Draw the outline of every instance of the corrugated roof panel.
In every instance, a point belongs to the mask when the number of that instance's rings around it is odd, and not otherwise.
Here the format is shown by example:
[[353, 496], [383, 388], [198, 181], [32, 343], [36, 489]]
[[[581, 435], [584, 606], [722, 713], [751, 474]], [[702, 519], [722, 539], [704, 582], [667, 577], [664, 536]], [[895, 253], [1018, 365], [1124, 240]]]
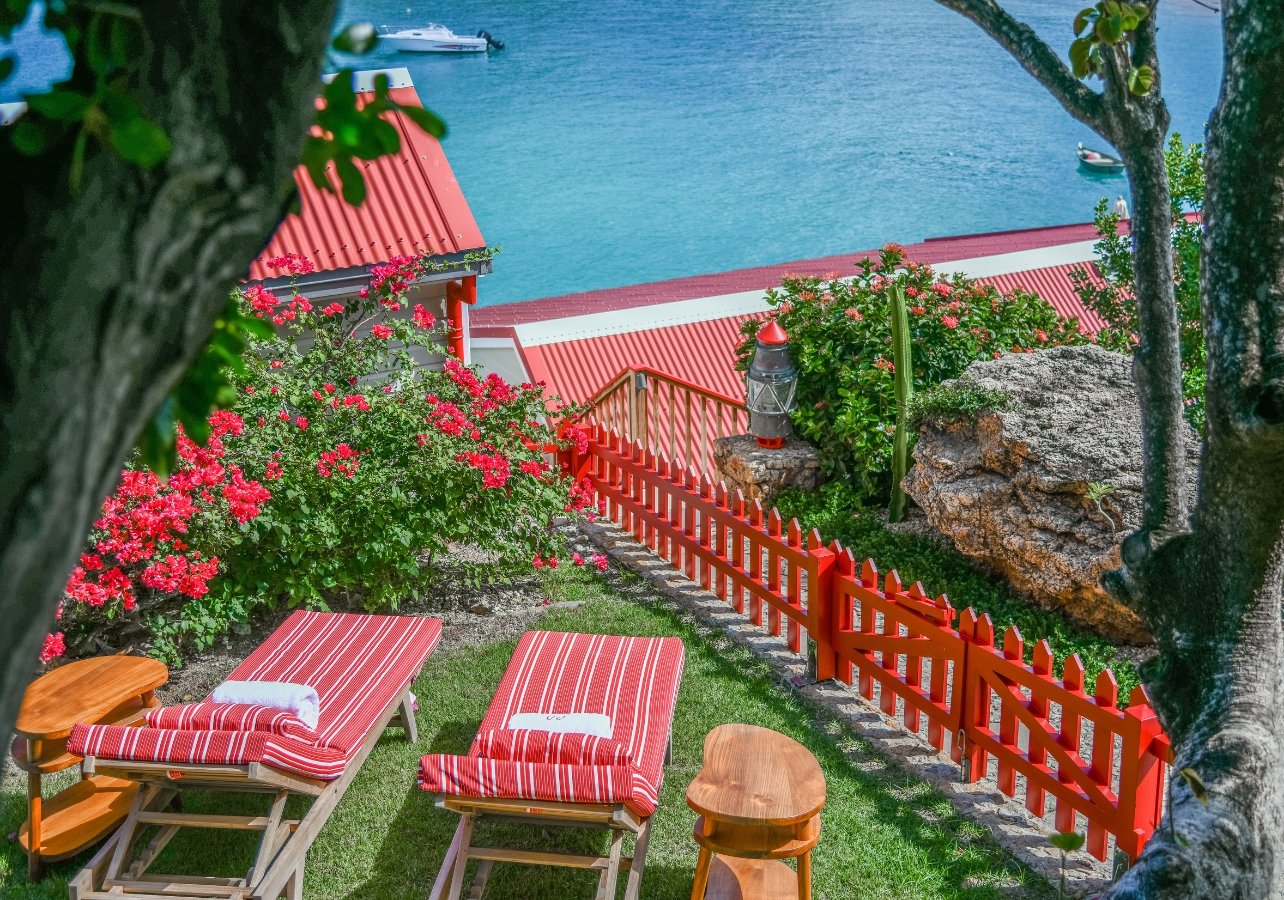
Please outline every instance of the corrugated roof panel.
[[[249, 279], [259, 280], [280, 274], [266, 267], [265, 259], [291, 252], [306, 254], [321, 271], [377, 264], [395, 255], [449, 254], [484, 248], [484, 240], [439, 142], [397, 112], [386, 114], [402, 135], [400, 153], [363, 164], [368, 199], [356, 210], [338, 196], [316, 188], [303, 166], [295, 170], [294, 177], [299, 189], [302, 213], [286, 216], [266, 248], [251, 265]], [[414, 87], [408, 85], [391, 88], [391, 97], [402, 105], [423, 106]], [[336, 186], [332, 165], [328, 170]]]
[[1094, 335], [1106, 326], [1105, 320], [1085, 307], [1075, 291], [1069, 274], [1076, 269], [1083, 269], [1087, 271], [1092, 282], [1099, 286], [1104, 283], [1093, 263], [1068, 264], [980, 278], [980, 282], [993, 285], [1001, 291], [1007, 292], [1017, 288], [1035, 293], [1050, 304], [1062, 317], [1078, 319], [1083, 332]]
[[744, 391], [742, 375], [735, 370], [735, 348], [739, 341], [741, 323], [755, 316], [741, 315], [682, 325], [528, 347], [523, 350], [533, 378], [547, 382], [548, 393], [571, 403], [580, 403], [588, 399], [621, 370], [629, 366], [650, 367], [732, 397], [740, 397]]

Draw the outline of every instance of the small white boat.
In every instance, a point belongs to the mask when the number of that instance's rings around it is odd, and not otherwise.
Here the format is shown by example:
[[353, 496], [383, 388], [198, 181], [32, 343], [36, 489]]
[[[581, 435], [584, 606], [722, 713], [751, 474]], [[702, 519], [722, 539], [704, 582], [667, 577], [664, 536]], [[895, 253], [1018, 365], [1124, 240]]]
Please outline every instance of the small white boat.
[[455, 53], [474, 53], [485, 52], [490, 49], [502, 50], [504, 45], [484, 30], [474, 37], [457, 35], [445, 26], [430, 23], [421, 27], [411, 28], [396, 28], [387, 25], [380, 28], [380, 40], [396, 50], [406, 52]]

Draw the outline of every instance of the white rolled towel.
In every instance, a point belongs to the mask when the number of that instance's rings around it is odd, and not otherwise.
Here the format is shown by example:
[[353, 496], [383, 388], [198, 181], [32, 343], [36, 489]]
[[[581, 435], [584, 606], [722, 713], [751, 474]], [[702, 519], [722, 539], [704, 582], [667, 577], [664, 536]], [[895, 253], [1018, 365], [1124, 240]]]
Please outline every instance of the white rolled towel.
[[211, 701], [216, 704], [248, 704], [285, 710], [291, 712], [312, 729], [316, 729], [319, 717], [319, 697], [313, 686], [284, 682], [260, 681], [228, 681], [219, 685], [212, 694]]
[[613, 726], [609, 717], [603, 714], [578, 712], [561, 714], [545, 713], [519, 713], [512, 716], [507, 724], [509, 729], [520, 729], [539, 730], [560, 733], [571, 733], [582, 734], [611, 739], [613, 732]]

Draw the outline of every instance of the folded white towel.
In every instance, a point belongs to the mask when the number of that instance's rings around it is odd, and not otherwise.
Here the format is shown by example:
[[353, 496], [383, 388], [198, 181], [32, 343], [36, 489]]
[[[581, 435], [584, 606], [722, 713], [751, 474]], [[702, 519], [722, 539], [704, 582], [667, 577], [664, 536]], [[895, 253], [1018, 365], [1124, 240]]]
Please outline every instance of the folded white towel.
[[284, 682], [256, 681], [227, 681], [217, 687], [211, 697], [211, 702], [217, 704], [248, 704], [286, 710], [294, 714], [310, 728], [315, 730], [319, 719], [319, 698], [315, 688], [307, 685]]
[[612, 738], [613, 728], [610, 718], [602, 713], [581, 713], [560, 714], [546, 713], [519, 713], [512, 716], [508, 723], [508, 729], [520, 729], [539, 730], [560, 733], [570, 733], [583, 734], [606, 738]]

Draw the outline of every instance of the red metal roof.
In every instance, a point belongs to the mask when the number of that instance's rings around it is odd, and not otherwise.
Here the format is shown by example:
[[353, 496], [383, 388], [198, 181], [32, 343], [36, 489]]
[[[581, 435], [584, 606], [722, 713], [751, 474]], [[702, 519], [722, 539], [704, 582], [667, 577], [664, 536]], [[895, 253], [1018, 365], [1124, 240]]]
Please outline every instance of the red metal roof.
[[[480, 249], [486, 245], [439, 142], [395, 111], [385, 117], [401, 131], [402, 149], [396, 154], [362, 164], [368, 196], [360, 208], [352, 208], [337, 195], [316, 189], [303, 166], [293, 173], [299, 189], [302, 212], [286, 216], [268, 245], [250, 267], [250, 280], [265, 279], [281, 274], [264, 266], [264, 260], [290, 252], [307, 255], [319, 270], [334, 270], [380, 263], [396, 255], [441, 255]], [[393, 82], [391, 97], [402, 105], [423, 106], [408, 77]], [[333, 182], [338, 185], [331, 165], [328, 169]]]
[[1052, 305], [1062, 317], [1078, 319], [1082, 331], [1094, 335], [1107, 325], [1105, 321], [1084, 306], [1073, 288], [1069, 275], [1073, 270], [1081, 268], [1087, 271], [1092, 282], [1098, 286], [1105, 284], [1092, 263], [1076, 263], [1029, 270], [1001, 275], [978, 278], [978, 282], [990, 284], [1005, 293], [1018, 288], [1033, 292]]
[[[854, 275], [858, 262], [877, 252], [873, 250], [835, 256], [788, 262], [759, 267], [572, 294], [523, 302], [485, 307], [474, 311], [471, 321], [474, 327], [520, 325], [550, 319], [638, 307], [661, 303], [723, 295], [778, 286], [784, 274], [824, 275], [831, 272], [844, 276]], [[929, 264], [1031, 250], [1096, 239], [1095, 226], [1087, 223], [1044, 228], [930, 239], [905, 246], [908, 258], [916, 262]]]
[[606, 382], [626, 366], [651, 367], [729, 396], [738, 397], [744, 393], [743, 376], [734, 369], [736, 347], [740, 338], [740, 326], [746, 319], [764, 316], [765, 313], [727, 317], [681, 325], [548, 344], [524, 348], [524, 355], [533, 379], [547, 382], [547, 392], [567, 402], [584, 402], [604, 386]]

